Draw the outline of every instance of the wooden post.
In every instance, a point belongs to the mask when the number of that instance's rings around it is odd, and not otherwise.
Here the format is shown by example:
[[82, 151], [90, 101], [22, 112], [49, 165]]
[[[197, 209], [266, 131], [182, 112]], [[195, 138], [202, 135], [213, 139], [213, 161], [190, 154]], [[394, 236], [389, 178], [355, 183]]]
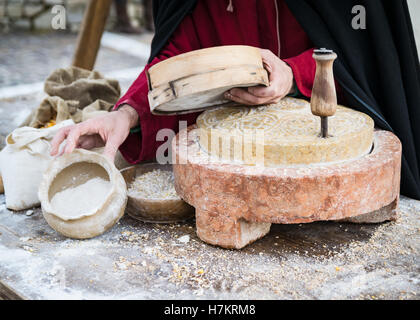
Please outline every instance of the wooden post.
[[101, 39], [109, 13], [112, 0], [90, 0], [87, 7], [79, 33], [77, 45], [72, 65], [78, 67], [83, 68], [88, 70], [92, 70], [94, 66]]

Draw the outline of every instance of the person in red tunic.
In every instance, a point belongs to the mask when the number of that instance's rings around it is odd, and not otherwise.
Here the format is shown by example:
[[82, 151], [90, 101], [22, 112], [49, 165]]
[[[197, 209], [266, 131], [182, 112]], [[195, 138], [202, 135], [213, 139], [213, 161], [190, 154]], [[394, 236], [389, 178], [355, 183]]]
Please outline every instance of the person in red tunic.
[[[310, 97], [315, 71], [315, 63], [312, 57], [313, 45], [291, 13], [283, 0], [264, 0], [238, 1], [200, 0], [191, 14], [185, 16], [163, 49], [144, 69], [125, 94], [118, 102], [112, 112], [105, 116], [64, 128], [55, 137], [52, 144], [52, 155], [56, 155], [61, 141], [68, 139], [64, 153], [70, 153], [77, 147], [88, 149], [105, 145], [105, 155], [113, 159], [118, 147], [127, 161], [134, 164], [144, 160], [154, 159], [156, 150], [162, 142], [156, 140], [156, 133], [163, 128], [172, 129], [177, 132], [179, 120], [186, 120], [189, 125], [195, 123], [198, 113], [176, 116], [156, 116], [151, 114], [147, 98], [148, 88], [145, 71], [153, 65], [170, 57], [198, 49], [224, 45], [247, 45], [260, 48], [264, 64], [269, 72], [270, 87], [235, 88], [225, 93], [227, 98], [240, 103], [250, 105], [259, 105], [278, 101], [286, 95], [298, 92], [306, 97]], [[133, 130], [129, 130], [139, 125], [140, 130]]]
[[[153, 0], [156, 31], [152, 43], [151, 55], [145, 70], [165, 59], [188, 51], [223, 45], [247, 45], [260, 48], [271, 83], [269, 87], [235, 88], [226, 93], [227, 98], [244, 104], [257, 105], [276, 101], [288, 94], [310, 97], [315, 71], [315, 63], [312, 58], [313, 46], [333, 49], [338, 55], [334, 65], [338, 102], [365, 113], [373, 118], [377, 127], [394, 132], [403, 144], [401, 168], [401, 193], [420, 200], [420, 114], [418, 106], [420, 99], [420, 66], [409, 12], [406, 0], [397, 1], [345, 0], [181, 0]], [[195, 122], [198, 113], [179, 116], [156, 116], [151, 114], [147, 98], [148, 86], [144, 70], [116, 105], [114, 111], [105, 116], [62, 129], [52, 142], [52, 154], [56, 156], [61, 142], [68, 139], [64, 152], [69, 153], [76, 147], [91, 148], [105, 144], [105, 154], [113, 159], [118, 149], [130, 163], [153, 159], [161, 141], [156, 141], [156, 134], [160, 129], [167, 128], [177, 131], [179, 120], [187, 120], [189, 125]], [[362, 26], [360, 20], [366, 19]]]

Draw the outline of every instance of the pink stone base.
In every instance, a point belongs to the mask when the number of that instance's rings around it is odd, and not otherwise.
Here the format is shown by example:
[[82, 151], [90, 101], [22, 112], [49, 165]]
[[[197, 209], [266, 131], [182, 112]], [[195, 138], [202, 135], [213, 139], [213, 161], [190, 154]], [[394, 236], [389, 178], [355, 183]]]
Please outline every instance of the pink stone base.
[[241, 218], [238, 219], [233, 216], [220, 215], [204, 210], [196, 211], [196, 218], [197, 234], [200, 239], [208, 243], [226, 248], [234, 248], [238, 249], [243, 247], [266, 235], [270, 230], [271, 223], [261, 222], [248, 222]]
[[207, 154], [201, 150], [197, 142], [197, 132], [194, 127], [190, 127], [185, 131], [181, 131], [174, 140], [172, 146], [174, 161], [175, 188], [180, 196], [187, 202], [196, 208], [197, 234], [204, 241], [227, 248], [241, 248], [268, 233], [271, 223], [291, 224], [327, 220], [341, 220], [351, 218], [351, 222], [379, 222], [379, 220], [395, 219], [399, 196], [401, 145], [397, 137], [388, 131], [374, 131], [374, 148], [370, 154], [360, 158], [339, 163], [296, 166], [263, 167], [217, 162], [209, 163]]
[[341, 222], [362, 223], [379, 223], [387, 221], [396, 221], [399, 215], [398, 209], [399, 197], [397, 197], [392, 203], [377, 210], [364, 214], [339, 220], [337, 221]]

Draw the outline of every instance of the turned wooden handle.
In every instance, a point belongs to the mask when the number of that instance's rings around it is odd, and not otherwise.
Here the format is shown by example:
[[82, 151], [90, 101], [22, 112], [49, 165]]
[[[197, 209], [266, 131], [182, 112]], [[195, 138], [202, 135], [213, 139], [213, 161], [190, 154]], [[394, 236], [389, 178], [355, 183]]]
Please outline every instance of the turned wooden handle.
[[316, 62], [316, 70], [311, 99], [311, 110], [314, 115], [322, 117], [332, 116], [336, 113], [337, 101], [335, 85], [333, 73], [333, 64], [337, 56], [333, 51], [325, 49], [320, 49], [318, 50], [314, 50], [313, 57]]

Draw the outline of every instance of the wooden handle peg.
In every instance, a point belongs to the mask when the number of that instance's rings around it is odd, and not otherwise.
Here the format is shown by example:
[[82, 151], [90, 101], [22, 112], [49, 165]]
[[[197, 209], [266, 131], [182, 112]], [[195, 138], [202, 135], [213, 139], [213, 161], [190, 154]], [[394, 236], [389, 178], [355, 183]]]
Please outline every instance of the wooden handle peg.
[[324, 139], [328, 137], [328, 117], [335, 114], [337, 106], [337, 99], [334, 79], [333, 70], [333, 64], [337, 56], [332, 50], [322, 48], [314, 50], [313, 57], [316, 62], [316, 70], [313, 88], [311, 98], [311, 112], [315, 115], [321, 117], [321, 135]]
[[314, 115], [324, 117], [334, 115], [336, 111], [337, 101], [333, 70], [333, 63], [337, 56], [332, 50], [322, 48], [320, 49], [314, 50], [313, 57], [316, 62], [316, 70], [311, 99], [311, 110]]

